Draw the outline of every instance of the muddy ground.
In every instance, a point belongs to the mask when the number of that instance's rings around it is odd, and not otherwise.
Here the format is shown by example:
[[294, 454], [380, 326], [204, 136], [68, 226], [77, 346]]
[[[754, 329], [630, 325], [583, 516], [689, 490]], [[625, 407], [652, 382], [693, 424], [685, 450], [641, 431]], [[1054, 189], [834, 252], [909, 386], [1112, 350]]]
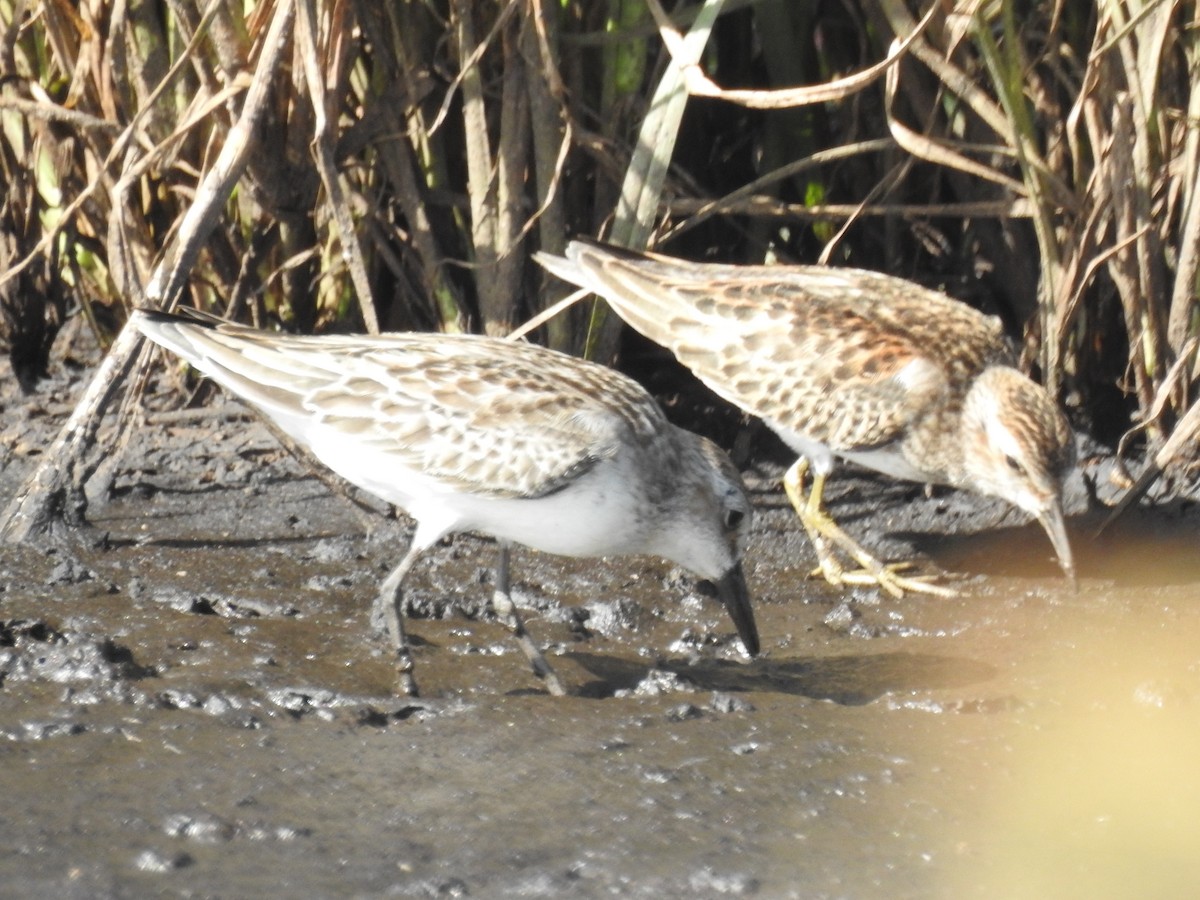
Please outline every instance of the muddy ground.
[[[779, 488], [780, 461], [770, 453], [747, 468], [758, 511], [747, 563], [765, 653], [747, 662], [719, 605], [688, 576], [655, 559], [566, 560], [518, 551], [513, 575], [530, 625], [574, 695], [561, 700], [543, 694], [512, 640], [486, 614], [495, 545], [466, 535], [429, 554], [412, 579], [420, 700], [394, 697], [391, 663], [367, 625], [370, 598], [403, 549], [408, 524], [362, 514], [287, 455], [234, 403], [192, 413], [154, 412], [113, 467], [112, 490], [91, 498], [90, 529], [57, 546], [0, 546], [0, 889], [1, 897], [710, 897], [1189, 897], [1200, 879], [1195, 820], [1200, 799], [1200, 561], [1195, 548], [1200, 515], [1187, 501], [1132, 512], [1099, 541], [1090, 536], [1101, 519], [1077, 476], [1071, 486], [1071, 524], [1082, 583], [1074, 593], [1056, 570], [1046, 536], [1004, 507], [960, 493], [924, 491], [847, 471], [829, 486], [831, 509], [850, 529], [893, 558], [908, 555], [960, 591], [958, 598], [882, 598], [872, 590], [838, 590], [807, 577], [815, 559]], [[64, 337], [65, 362], [34, 397], [0, 393], [0, 500], [7, 501], [57, 430], [96, 361], [84, 338]], [[164, 381], [152, 390], [159, 411], [178, 401]], [[1084, 461], [1110, 498], [1102, 457]]]

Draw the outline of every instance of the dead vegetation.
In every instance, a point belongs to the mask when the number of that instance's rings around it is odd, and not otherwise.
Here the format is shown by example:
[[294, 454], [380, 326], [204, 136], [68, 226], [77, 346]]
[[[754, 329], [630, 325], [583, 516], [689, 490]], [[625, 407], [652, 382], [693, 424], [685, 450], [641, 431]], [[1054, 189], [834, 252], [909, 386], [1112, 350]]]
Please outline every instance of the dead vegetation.
[[[845, 262], [931, 282], [1002, 315], [1035, 370], [1084, 426], [1112, 439], [1126, 431], [1158, 449], [1191, 406], [1200, 228], [1196, 11], [1162, 0], [1080, 4], [981, 0], [936, 4], [883, 0], [798, 5], [788, 0], [711, 0], [663, 12], [655, 0], [432, 0], [385, 3], [269, 0], [250, 9], [227, 0], [138, 2], [0, 0], [0, 324], [17, 377], [32, 390], [63, 317], [84, 314], [102, 342], [112, 341], [129, 305], [186, 302], [261, 324], [291, 328], [438, 329], [506, 333], [562, 295], [529, 260], [534, 249], [556, 252], [576, 233], [698, 258]], [[130, 339], [63, 434], [56, 491], [87, 476], [87, 437], [137, 348]], [[540, 340], [611, 361], [618, 327], [595, 306], [577, 306], [544, 322]], [[1188, 461], [1194, 441], [1176, 438], [1168, 464]]]

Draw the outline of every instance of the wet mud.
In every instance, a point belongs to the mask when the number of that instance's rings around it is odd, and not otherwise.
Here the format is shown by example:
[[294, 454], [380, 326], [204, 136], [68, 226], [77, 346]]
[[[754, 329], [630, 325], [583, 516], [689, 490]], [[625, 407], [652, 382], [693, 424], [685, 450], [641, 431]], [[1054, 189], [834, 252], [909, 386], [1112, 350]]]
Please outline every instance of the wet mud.
[[[746, 661], [724, 612], [703, 585], [658, 559], [568, 560], [517, 550], [513, 572], [517, 603], [572, 696], [548, 697], [488, 607], [495, 544], [459, 535], [420, 562], [410, 588], [420, 698], [395, 697], [392, 662], [368, 624], [370, 599], [404, 548], [409, 524], [360, 512], [292, 459], [235, 403], [189, 413], [152, 412], [113, 467], [112, 491], [91, 499], [88, 528], [51, 547], [0, 545], [0, 896], [117, 897], [443, 897], [1186, 897], [1200, 880], [1193, 825], [1200, 794], [1200, 559], [1195, 550], [1200, 515], [1188, 500], [1133, 511], [1100, 539], [1081, 478], [1071, 484], [1070, 523], [1081, 579], [1076, 592], [1062, 578], [1041, 528], [982, 498], [887, 482], [848, 469], [828, 485], [830, 508], [844, 525], [890, 558], [909, 557], [959, 590], [957, 598], [889, 597], [809, 579], [815, 558], [779, 487], [779, 459], [752, 460], [747, 473], [757, 510], [746, 567], [764, 644], [761, 659]], [[0, 396], [0, 500], [9, 498], [57, 430], [94, 361], [84, 354], [35, 397]], [[1103, 456], [1085, 457], [1085, 468], [1109, 497]]]

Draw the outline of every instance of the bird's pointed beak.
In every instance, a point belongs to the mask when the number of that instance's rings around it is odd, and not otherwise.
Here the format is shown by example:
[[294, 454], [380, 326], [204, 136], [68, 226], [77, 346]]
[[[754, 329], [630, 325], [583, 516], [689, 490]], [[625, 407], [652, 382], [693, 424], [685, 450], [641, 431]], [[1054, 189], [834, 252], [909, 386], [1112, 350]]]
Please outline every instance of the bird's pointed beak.
[[1054, 503], [1041, 513], [1037, 517], [1050, 539], [1058, 558], [1060, 567], [1070, 582], [1073, 588], [1077, 589], [1078, 585], [1072, 551], [1066, 529], [1062, 509], [1060, 503]]
[[723, 576], [714, 582], [718, 597], [732, 618], [746, 651], [752, 657], [758, 655], [760, 648], [759, 636], [740, 560]]

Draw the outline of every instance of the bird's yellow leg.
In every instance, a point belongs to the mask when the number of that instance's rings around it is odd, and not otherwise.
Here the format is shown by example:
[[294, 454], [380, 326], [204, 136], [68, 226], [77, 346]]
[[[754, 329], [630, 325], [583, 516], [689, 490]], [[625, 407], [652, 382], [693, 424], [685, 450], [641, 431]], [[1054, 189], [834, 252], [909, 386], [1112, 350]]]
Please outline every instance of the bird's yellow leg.
[[[910, 560], [888, 565], [880, 561], [841, 529], [823, 507], [824, 473], [814, 473], [812, 486], [806, 495], [803, 484], [809, 469], [809, 461], [802, 456], [789, 468], [784, 478], [785, 491], [807, 532], [818, 556], [820, 574], [832, 585], [876, 585], [896, 597], [902, 597], [905, 592], [918, 592], [947, 597], [955, 596], [954, 590], [931, 583], [930, 576], [906, 577], [898, 573], [914, 566]], [[856, 571], [847, 571], [835, 554], [835, 546], [862, 567]]]
[[809, 536], [818, 557], [819, 567], [813, 574], [820, 572], [829, 584], [838, 585], [843, 583], [844, 568], [837, 559], [824, 532], [817, 524], [817, 517], [821, 516], [820, 507], [820, 492], [823, 488], [823, 478], [815, 476], [812, 493], [805, 494], [804, 482], [809, 470], [809, 461], [801, 456], [786, 472], [783, 481], [786, 494]]

